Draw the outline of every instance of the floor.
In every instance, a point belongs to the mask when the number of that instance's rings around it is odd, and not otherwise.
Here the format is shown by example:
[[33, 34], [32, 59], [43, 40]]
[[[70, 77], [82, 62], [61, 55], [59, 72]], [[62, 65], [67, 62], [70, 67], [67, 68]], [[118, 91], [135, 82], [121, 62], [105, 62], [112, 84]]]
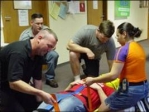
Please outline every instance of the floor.
[[[56, 69], [56, 75], [55, 79], [56, 79], [59, 85], [59, 87], [57, 88], [53, 88], [47, 85], [46, 86], [44, 82], [43, 84], [43, 90], [47, 91], [45, 92], [54, 93], [65, 89], [69, 83], [73, 81], [73, 74], [72, 74], [70, 66], [68, 62], [67, 63], [59, 65], [58, 66]], [[148, 40], [144, 40], [139, 42], [143, 47], [145, 50], [147, 57], [148, 55], [148, 60], [146, 62], [146, 71], [148, 75], [147, 78], [148, 76], [148, 81], [149, 79], [149, 38]], [[102, 59], [100, 62], [101, 63], [100, 66], [100, 74], [105, 73], [108, 71], [108, 66], [106, 60], [105, 54], [103, 54]], [[82, 70], [81, 72], [83, 73]]]

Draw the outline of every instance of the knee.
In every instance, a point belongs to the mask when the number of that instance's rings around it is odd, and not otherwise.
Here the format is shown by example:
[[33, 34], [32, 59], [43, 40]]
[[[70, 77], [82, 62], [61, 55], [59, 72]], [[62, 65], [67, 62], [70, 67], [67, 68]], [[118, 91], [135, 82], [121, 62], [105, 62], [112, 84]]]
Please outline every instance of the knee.
[[51, 51], [51, 55], [52, 57], [57, 59], [58, 57], [59, 59], [59, 54], [55, 51]]
[[79, 60], [79, 55], [81, 54], [74, 52], [70, 51], [69, 54], [70, 60], [73, 61]]
[[48, 52], [46, 56], [46, 60], [52, 60], [50, 59], [54, 60], [58, 60], [59, 56], [59, 54], [55, 51], [51, 51], [49, 52]]
[[47, 54], [48, 56], [49, 57], [57, 59], [59, 56], [59, 54], [55, 51], [51, 51]]

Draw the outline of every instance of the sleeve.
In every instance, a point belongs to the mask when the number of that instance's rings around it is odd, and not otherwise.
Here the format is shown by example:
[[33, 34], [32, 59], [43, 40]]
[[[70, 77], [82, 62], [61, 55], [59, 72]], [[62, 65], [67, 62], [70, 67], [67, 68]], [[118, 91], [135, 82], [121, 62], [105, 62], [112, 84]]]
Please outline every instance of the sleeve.
[[123, 46], [118, 49], [116, 54], [115, 57], [114, 61], [117, 62], [125, 62], [128, 52], [128, 46], [126, 45], [124, 46]]
[[116, 54], [116, 49], [114, 41], [112, 37], [111, 37], [108, 44], [106, 53], [107, 59], [108, 60], [114, 60], [115, 52]]
[[33, 75], [33, 78], [37, 80], [41, 80], [42, 78], [42, 60], [40, 58], [37, 62], [36, 67], [35, 66], [36, 70], [35, 68]]
[[23, 75], [23, 66], [25, 61], [22, 60], [24, 60], [22, 56], [20, 56], [22, 55], [18, 53], [15, 53], [11, 54], [9, 59], [8, 74], [8, 81], [14, 81], [22, 79]]

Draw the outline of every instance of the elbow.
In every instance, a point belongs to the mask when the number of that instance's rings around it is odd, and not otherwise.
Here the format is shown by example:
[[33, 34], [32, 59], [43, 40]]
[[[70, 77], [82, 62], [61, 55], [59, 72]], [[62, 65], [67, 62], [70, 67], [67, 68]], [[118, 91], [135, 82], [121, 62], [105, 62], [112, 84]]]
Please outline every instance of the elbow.
[[15, 90], [15, 85], [17, 85], [13, 82], [9, 82], [9, 87], [14, 90]]
[[66, 46], [67, 50], [71, 50], [73, 48], [71, 44], [70, 43]]
[[114, 80], [119, 77], [115, 74], [114, 74], [112, 75], [111, 76], [111, 80]]
[[9, 86], [11, 89], [16, 90], [20, 81], [19, 80], [17, 81], [9, 82]]
[[73, 42], [74, 41], [70, 40], [67, 45], [67, 47], [66, 45], [67, 50], [71, 50], [73, 47]]
[[69, 45], [67, 45], [66, 48], [68, 50], [70, 50]]

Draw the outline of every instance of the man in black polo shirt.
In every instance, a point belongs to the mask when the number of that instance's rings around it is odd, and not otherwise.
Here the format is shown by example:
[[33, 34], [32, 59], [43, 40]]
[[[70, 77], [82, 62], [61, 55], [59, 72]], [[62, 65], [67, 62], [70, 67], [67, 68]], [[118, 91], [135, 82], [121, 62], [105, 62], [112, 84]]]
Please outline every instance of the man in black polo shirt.
[[[1, 88], [0, 91], [1, 95], [0, 96], [0, 111], [15, 111], [22, 112], [22, 111], [26, 112], [35, 110], [37, 108], [41, 101], [51, 104], [55, 101], [50, 94], [43, 91], [42, 90], [42, 56], [54, 48], [58, 40], [56, 35], [52, 30], [48, 29], [43, 29], [32, 39], [28, 39], [24, 41], [19, 41], [11, 43], [5, 47], [0, 51], [0, 75], [1, 73], [0, 84]], [[33, 86], [30, 85], [29, 82], [32, 77], [33, 79]]]

